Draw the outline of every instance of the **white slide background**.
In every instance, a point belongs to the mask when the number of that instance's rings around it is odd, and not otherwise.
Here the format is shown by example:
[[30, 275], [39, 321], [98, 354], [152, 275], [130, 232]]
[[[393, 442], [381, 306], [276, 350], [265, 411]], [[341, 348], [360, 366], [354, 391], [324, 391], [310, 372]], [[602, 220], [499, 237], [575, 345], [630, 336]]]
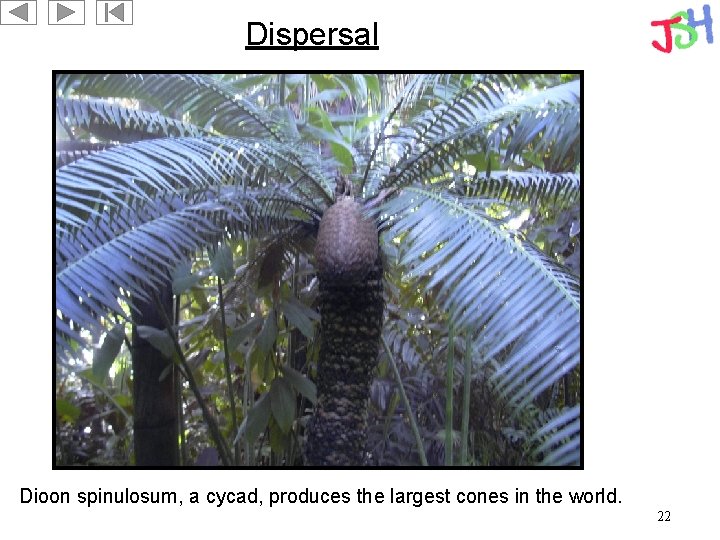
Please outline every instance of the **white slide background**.
[[[95, 26], [95, 2], [87, 0], [85, 26], [47, 26], [47, 2], [38, 1], [38, 26], [0, 26], [0, 139], [2, 191], [0, 221], [2, 244], [0, 326], [2, 330], [0, 491], [3, 537], [129, 539], [147, 532], [197, 537], [340, 538], [528, 538], [717, 538], [718, 360], [718, 273], [717, 240], [720, 173], [717, 166], [720, 117], [717, 78], [720, 55], [720, 0], [670, 0], [590, 3], [565, 1], [443, 2], [255, 2], [134, 0], [134, 26]], [[584, 449], [584, 471], [400, 470], [328, 471], [214, 471], [51, 470], [52, 291], [52, 69], [226, 71], [321, 70], [388, 71], [423, 70], [584, 70]], [[198, 491], [279, 490], [400, 490], [503, 491], [546, 489], [560, 492], [617, 488], [620, 505], [529, 504], [459, 505], [287, 505], [276, 507], [185, 505], [178, 507], [19, 504], [20, 487], [69, 491], [111, 489]], [[247, 21], [273, 21], [276, 26], [368, 26], [378, 20], [380, 51], [245, 51]], [[711, 5], [716, 43], [707, 45], [703, 28], [695, 46], [663, 55], [650, 45], [663, 34], [649, 23], [691, 7], [701, 16], [703, 1]], [[660, 510], [671, 511], [671, 522], [657, 522]]]

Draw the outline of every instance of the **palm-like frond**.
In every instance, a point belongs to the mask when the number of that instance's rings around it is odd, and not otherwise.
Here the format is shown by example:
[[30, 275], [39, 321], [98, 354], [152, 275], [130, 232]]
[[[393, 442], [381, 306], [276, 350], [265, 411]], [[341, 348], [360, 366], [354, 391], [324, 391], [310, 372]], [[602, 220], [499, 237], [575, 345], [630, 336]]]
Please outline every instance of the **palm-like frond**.
[[[448, 133], [455, 133], [462, 129], [475, 125], [477, 116], [480, 110], [501, 106], [503, 102], [497, 90], [501, 81], [506, 83], [506, 76], [483, 75], [478, 76], [455, 74], [431, 74], [417, 77], [409, 80], [402, 93], [397, 96], [384, 115], [384, 122], [379, 134], [373, 156], [377, 150], [377, 146], [385, 142], [399, 158], [392, 158], [389, 163], [372, 160], [375, 167], [369, 177], [367, 192], [371, 196], [379, 190], [383, 182], [387, 185], [399, 180], [397, 169], [402, 169], [403, 163], [412, 159], [413, 153], [421, 146], [432, 140], [444, 138]], [[396, 134], [386, 135], [387, 124], [394, 119], [402, 121]], [[392, 165], [395, 167], [390, 171], [384, 170]]]
[[308, 222], [294, 211], [303, 204], [280, 190], [274, 192], [265, 188], [240, 190], [228, 187], [195, 193], [190, 202], [178, 196], [164, 196], [144, 205], [141, 210], [124, 208], [114, 213], [104, 213], [89, 220], [82, 229], [61, 237], [56, 241], [56, 307], [60, 314], [56, 319], [58, 344], [63, 348], [68, 337], [79, 342], [78, 334], [68, 327], [68, 320], [72, 321], [75, 328], [95, 329], [100, 327], [99, 318], [111, 313], [124, 317], [118, 298], [130, 303], [137, 297], [148, 300], [151, 292], [161, 290], [174, 267], [193, 253], [216, 244], [226, 236], [252, 232], [256, 235], [263, 226], [277, 234], [284, 230], [286, 234]]
[[64, 95], [74, 94], [101, 97], [120, 97], [140, 99], [151, 104], [168, 116], [179, 111], [189, 115], [193, 124], [204, 129], [230, 136], [269, 136], [278, 142], [285, 138], [281, 124], [274, 122], [270, 114], [241, 97], [232, 86], [207, 75], [167, 74], [67, 74], [56, 77], [56, 88]]
[[[467, 99], [480, 103], [484, 107], [497, 107], [503, 103], [503, 89], [515, 89], [520, 85], [526, 84], [527, 77], [521, 74], [424, 74], [410, 80], [396, 100], [403, 102], [401, 115], [415, 123], [420, 121], [418, 125], [428, 122], [442, 126], [444, 122], [438, 121], [441, 111], [450, 110], [449, 122], [457, 121], [462, 119], [457, 117], [453, 119], [454, 114], [452, 104]], [[428, 110], [427, 102], [434, 103], [433, 107]]]
[[[402, 157], [378, 188], [398, 187], [410, 184], [421, 178], [431, 178], [451, 169], [457, 160], [468, 154], [493, 152], [503, 154], [506, 161], [516, 157], [518, 148], [536, 145], [539, 152], [547, 151], [552, 143], [566, 154], [558, 154], [557, 160], [566, 155], [569, 149], [579, 145], [579, 81], [572, 82], [545, 90], [533, 96], [511, 101], [512, 96], [505, 96], [502, 100], [482, 84], [467, 90], [455, 99], [445, 101], [424, 115], [429, 119], [421, 123], [421, 128], [402, 128], [400, 134], [392, 140], [403, 149]], [[575, 152], [574, 156], [579, 160], [579, 153]]]
[[[521, 99], [510, 104], [503, 110], [494, 113], [501, 118], [495, 132], [500, 134], [505, 127], [511, 132], [507, 145], [506, 161], [521, 155], [525, 149], [530, 148], [538, 155], [548, 153], [547, 165], [550, 170], [557, 170], [561, 167], [572, 169], [579, 161], [580, 131], [580, 81], [576, 80], [547, 89]], [[513, 127], [513, 117], [517, 112], [522, 112]], [[497, 141], [495, 149], [499, 148]], [[504, 138], [499, 135], [498, 140]]]
[[522, 408], [580, 362], [580, 291], [578, 278], [478, 208], [469, 205], [461, 198], [421, 188], [407, 188], [399, 196], [383, 205], [382, 211], [393, 219], [388, 234], [390, 238], [401, 236], [409, 246], [401, 262], [412, 269], [408, 277], [428, 275], [427, 288], [440, 287], [438, 299], [447, 310], [458, 328], [465, 328], [474, 334], [477, 357], [496, 365], [495, 385], [515, 407]]
[[136, 208], [162, 195], [181, 195], [187, 191], [207, 189], [223, 185], [273, 187], [280, 184], [292, 185], [305, 204], [317, 210], [329, 203], [331, 189], [328, 181], [318, 172], [319, 168], [310, 169], [304, 165], [295, 148], [265, 140], [211, 137], [204, 138], [154, 139], [117, 147], [93, 154], [58, 169], [56, 173], [56, 229], [59, 234], [70, 232], [85, 223], [89, 216], [117, 208]]
[[110, 312], [119, 313], [117, 298], [143, 297], [151, 289], [160, 287], [176, 264], [191, 253], [209, 246], [231, 232], [258, 233], [263, 230], [285, 230], [292, 225], [317, 221], [328, 198], [329, 186], [298, 162], [296, 150], [271, 141], [211, 137], [202, 138], [156, 139], [116, 147], [87, 156], [56, 171], [56, 266], [57, 308], [63, 316], [56, 319], [62, 342], [67, 337], [77, 340], [67, 323], [72, 319], [75, 328], [97, 326], [101, 317]]
[[486, 198], [509, 204], [520, 204], [530, 206], [549, 205], [555, 208], [563, 208], [568, 207], [578, 202], [580, 198], [580, 177], [574, 173], [555, 174], [536, 171], [525, 171], [521, 172], [507, 171], [492, 171], [489, 176], [478, 171], [470, 177], [458, 172], [452, 183], [451, 192], [467, 197]]
[[167, 278], [167, 270], [184, 255], [202, 245], [202, 238], [209, 240], [220, 235], [222, 230], [215, 222], [213, 214], [217, 212], [217, 207], [211, 200], [187, 207], [181, 199], [156, 200], [152, 208], [147, 204], [141, 214], [126, 208], [111, 216], [107, 213], [91, 220], [74, 235], [62, 237], [56, 242], [56, 307], [62, 315], [56, 318], [56, 324], [60, 318], [72, 320], [75, 327], [89, 329], [99, 325], [98, 318], [111, 313], [124, 315], [116, 298], [123, 297], [129, 301], [132, 295], [148, 300], [149, 291], [158, 289]]
[[577, 465], [580, 461], [580, 455], [581, 411], [580, 406], [576, 406], [551, 415], [535, 433], [532, 439], [541, 443], [535, 451], [535, 455], [544, 455], [541, 465], [556, 466], [566, 466]]
[[66, 126], [78, 127], [89, 133], [105, 140], [123, 142], [132, 142], [148, 138], [169, 137], [197, 137], [211, 134], [191, 124], [172, 119], [160, 114], [130, 108], [98, 99], [68, 99], [57, 97], [56, 102], [56, 114], [59, 121]]
[[55, 147], [55, 168], [58, 168], [83, 158], [93, 153], [99, 152], [116, 145], [113, 143], [95, 143], [84, 141], [70, 140], [72, 141], [57, 141]]

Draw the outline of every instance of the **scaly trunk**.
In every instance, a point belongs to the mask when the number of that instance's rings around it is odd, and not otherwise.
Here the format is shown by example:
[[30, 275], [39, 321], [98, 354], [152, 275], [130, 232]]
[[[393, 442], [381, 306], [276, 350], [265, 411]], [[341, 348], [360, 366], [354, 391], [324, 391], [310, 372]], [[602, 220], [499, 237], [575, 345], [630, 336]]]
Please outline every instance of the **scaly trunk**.
[[314, 417], [309, 424], [305, 455], [307, 464], [317, 466], [356, 466], [365, 463], [367, 432], [367, 401], [376, 366], [384, 305], [382, 280], [383, 271], [378, 251], [377, 232], [376, 226], [362, 218], [358, 204], [348, 197], [341, 197], [338, 202], [327, 210], [321, 222], [316, 251], [320, 284], [321, 344], [317, 373], [318, 401]]
[[[132, 357], [133, 372], [134, 438], [135, 464], [139, 466], [171, 466], [178, 465], [178, 425], [173, 373], [163, 373], [171, 363], [147, 341], [140, 338], [137, 333], [136, 326], [149, 326], [162, 329], [166, 326], [154, 303], [145, 303], [136, 299], [138, 310], [133, 310]], [[169, 287], [163, 292], [161, 301], [167, 315], [172, 313], [172, 295]]]

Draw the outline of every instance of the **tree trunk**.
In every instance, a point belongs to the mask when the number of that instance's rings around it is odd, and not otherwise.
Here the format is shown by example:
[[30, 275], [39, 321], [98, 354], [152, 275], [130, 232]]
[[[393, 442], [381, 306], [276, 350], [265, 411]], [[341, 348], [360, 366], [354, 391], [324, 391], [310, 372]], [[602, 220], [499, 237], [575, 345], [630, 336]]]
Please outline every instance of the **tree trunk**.
[[[145, 303], [136, 299], [137, 310], [132, 311], [133, 324], [132, 343], [134, 424], [134, 442], [135, 464], [139, 466], [178, 466], [178, 432], [177, 409], [173, 375], [172, 370], [165, 371], [172, 363], [148, 342], [140, 338], [137, 332], [136, 326], [149, 326], [164, 330], [165, 324], [154, 302]], [[172, 314], [172, 294], [169, 286], [162, 292], [161, 302], [166, 314]]]
[[321, 222], [316, 252], [320, 285], [321, 344], [317, 373], [318, 401], [315, 413], [309, 424], [305, 454], [307, 463], [316, 466], [356, 466], [366, 463], [367, 419], [367, 408], [370, 386], [375, 374], [384, 306], [381, 262], [379, 257], [376, 226], [362, 219], [357, 204], [348, 197], [340, 200], [326, 211]]

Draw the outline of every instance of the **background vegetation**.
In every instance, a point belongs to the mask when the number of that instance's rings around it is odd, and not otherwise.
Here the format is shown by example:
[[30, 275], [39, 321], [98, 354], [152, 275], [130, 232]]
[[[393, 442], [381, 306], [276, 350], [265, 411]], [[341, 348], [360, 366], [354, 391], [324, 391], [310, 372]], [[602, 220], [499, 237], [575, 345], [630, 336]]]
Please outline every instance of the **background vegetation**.
[[[58, 75], [56, 79], [56, 264], [55, 455], [57, 464], [133, 465], [134, 387], [131, 353], [133, 339], [146, 338], [171, 364], [161, 375], [174, 385], [180, 465], [302, 465], [305, 427], [317, 397], [314, 381], [321, 336], [313, 251], [318, 221], [332, 201], [337, 174], [347, 175], [380, 231], [386, 305], [377, 375], [371, 387], [367, 463], [379, 465], [576, 465], [580, 463], [580, 370], [580, 82], [577, 75], [545, 74], [469, 75], [336, 74], [208, 75]], [[171, 287], [170, 332], [137, 323], [132, 307], [155, 301]]]

